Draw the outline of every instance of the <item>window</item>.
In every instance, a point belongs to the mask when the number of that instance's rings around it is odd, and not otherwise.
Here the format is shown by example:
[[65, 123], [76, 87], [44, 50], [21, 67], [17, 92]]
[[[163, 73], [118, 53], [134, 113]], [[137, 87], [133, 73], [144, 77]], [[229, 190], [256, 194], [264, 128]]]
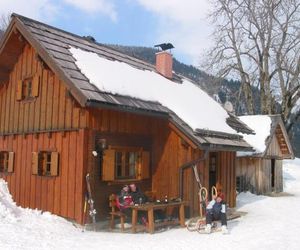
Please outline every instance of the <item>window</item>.
[[56, 152], [45, 151], [41, 151], [39, 152], [33, 152], [32, 155], [32, 173], [36, 175], [43, 176], [57, 176], [58, 174], [58, 153]]
[[135, 179], [136, 177], [136, 171], [138, 166], [138, 162], [141, 156], [141, 152], [128, 151], [124, 150], [120, 151], [119, 150], [115, 152], [115, 178], [118, 179]]
[[143, 148], [116, 148], [114, 149], [109, 149], [104, 151], [102, 167], [102, 179], [106, 181], [119, 180], [140, 179], [144, 179], [149, 178], [150, 168], [150, 156], [149, 152], [141, 150]]
[[39, 88], [39, 83], [40, 79], [38, 75], [37, 75], [33, 77], [29, 77], [18, 81], [17, 90], [17, 100], [30, 100], [38, 96]]
[[13, 172], [14, 156], [14, 152], [2, 151], [0, 151], [0, 172], [5, 172], [9, 173]]
[[29, 99], [33, 97], [32, 94], [32, 78], [27, 78], [29, 79], [25, 79], [22, 84], [22, 99]]

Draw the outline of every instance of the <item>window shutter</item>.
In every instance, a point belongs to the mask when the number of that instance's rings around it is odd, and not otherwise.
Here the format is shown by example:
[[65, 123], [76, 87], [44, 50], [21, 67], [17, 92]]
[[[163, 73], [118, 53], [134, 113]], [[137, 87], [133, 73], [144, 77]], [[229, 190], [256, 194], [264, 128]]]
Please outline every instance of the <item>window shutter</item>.
[[9, 152], [8, 163], [8, 172], [11, 173], [14, 171], [14, 152]]
[[58, 176], [58, 152], [52, 152], [51, 155], [51, 176]]
[[16, 99], [18, 100], [22, 100], [22, 89], [23, 81], [22, 80], [18, 80], [17, 85], [17, 91], [16, 95], [17, 95]]
[[32, 84], [32, 96], [34, 97], [38, 97], [39, 93], [39, 90], [40, 78], [38, 74], [37, 74], [33, 77]]
[[115, 174], [115, 150], [108, 149], [110, 150], [104, 150], [103, 160], [102, 171], [102, 180], [106, 181], [110, 181], [114, 180]]
[[32, 152], [32, 174], [37, 175], [38, 175], [38, 156], [39, 156], [38, 152]]
[[143, 151], [142, 154], [142, 160], [140, 165], [140, 169], [138, 175], [138, 179], [146, 179], [150, 177], [150, 152], [146, 151]]

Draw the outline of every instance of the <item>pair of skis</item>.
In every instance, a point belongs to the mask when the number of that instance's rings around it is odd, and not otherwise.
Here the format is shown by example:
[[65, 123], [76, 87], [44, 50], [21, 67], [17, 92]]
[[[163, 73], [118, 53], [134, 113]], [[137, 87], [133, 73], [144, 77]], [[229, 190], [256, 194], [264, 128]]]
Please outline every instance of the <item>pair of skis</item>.
[[87, 192], [85, 196], [84, 211], [84, 219], [85, 219], [87, 207], [87, 204], [89, 204], [89, 215], [92, 219], [92, 222], [94, 230], [95, 232], [96, 228], [96, 213], [97, 213], [95, 208], [94, 207], [94, 201], [92, 197], [91, 187], [90, 182], [90, 176], [88, 173], [86, 176], [86, 180]]
[[[206, 188], [202, 186], [197, 168], [197, 164], [193, 165], [193, 170], [196, 181], [198, 185], [199, 191], [198, 190], [199, 200], [199, 206], [200, 212], [199, 210], [200, 217], [196, 219], [196, 221], [193, 219], [188, 220], [186, 224], [188, 230], [191, 231], [198, 231], [199, 233], [203, 233], [206, 225], [205, 220], [205, 216], [204, 216], [206, 209], [208, 194], [208, 192]], [[212, 197], [217, 195], [217, 190], [215, 186], [213, 186], [211, 192]], [[212, 232], [217, 231], [217, 227], [212, 227]]]

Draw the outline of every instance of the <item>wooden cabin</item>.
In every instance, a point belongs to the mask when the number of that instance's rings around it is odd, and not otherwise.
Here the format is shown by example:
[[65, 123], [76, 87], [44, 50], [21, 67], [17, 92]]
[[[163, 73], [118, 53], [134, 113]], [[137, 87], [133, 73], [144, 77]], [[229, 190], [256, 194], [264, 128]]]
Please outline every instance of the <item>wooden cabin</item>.
[[[267, 194], [273, 192], [283, 192], [283, 182], [282, 163], [283, 159], [293, 159], [294, 156], [292, 147], [280, 115], [261, 115], [257, 116], [245, 116], [239, 118], [249, 127], [254, 130], [256, 134], [244, 135], [244, 139], [257, 150], [253, 152], [242, 153], [238, 152], [236, 164], [237, 188], [240, 191], [250, 191], [256, 194]], [[262, 146], [256, 146], [261, 142]]]
[[[107, 218], [109, 209], [108, 197], [112, 193], [118, 193], [124, 183], [136, 183], [142, 190], [155, 192], [157, 197], [179, 197], [181, 185], [183, 193], [181, 198], [188, 201], [187, 211], [189, 216], [197, 215], [199, 210], [197, 184], [191, 168], [182, 170], [183, 180], [179, 181], [180, 170], [183, 164], [202, 157], [207, 150], [209, 155], [197, 165], [202, 184], [207, 187], [218, 183], [222, 185], [228, 204], [232, 207], [236, 205], [235, 194], [235, 163], [236, 151], [248, 150], [252, 148], [237, 134], [224, 133], [207, 129], [194, 130], [173, 111], [160, 103], [102, 90], [92, 83], [77, 65], [76, 60], [70, 51], [71, 46], [87, 52], [92, 52], [110, 62], [118, 61], [142, 72], [151, 72], [173, 84], [180, 84], [182, 78], [174, 72], [166, 78], [155, 66], [84, 38], [13, 13], [11, 22], [0, 44], [0, 176], [8, 182], [10, 191], [17, 204], [23, 207], [35, 208], [62, 216], [83, 224], [84, 197], [86, 192], [85, 175], [90, 173], [92, 192], [98, 219]], [[242, 126], [238, 119], [228, 115], [225, 122], [234, 128], [237, 124]], [[211, 115], [200, 110], [195, 116], [206, 117]], [[120, 72], [111, 72], [112, 76]]]

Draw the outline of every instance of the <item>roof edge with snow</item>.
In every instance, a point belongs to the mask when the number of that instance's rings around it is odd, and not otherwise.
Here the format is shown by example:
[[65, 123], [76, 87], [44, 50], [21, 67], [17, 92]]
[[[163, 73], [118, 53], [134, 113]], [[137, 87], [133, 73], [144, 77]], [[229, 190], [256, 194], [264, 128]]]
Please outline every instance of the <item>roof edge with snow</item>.
[[[69, 50], [72, 46], [88, 51], [100, 54], [110, 60], [118, 60], [129, 64], [134, 67], [144, 70], [150, 70], [156, 72], [155, 66], [136, 58], [127, 55], [101, 44], [88, 41], [84, 38], [79, 36], [17, 14], [13, 14], [11, 22], [1, 41], [0, 48], [0, 55], [1, 55], [10, 37], [16, 30], [36, 49], [37, 53], [53, 72], [57, 74], [66, 85], [69, 92], [83, 107], [99, 106], [103, 105], [111, 108], [122, 109], [127, 112], [140, 112], [146, 114], [171, 117], [171, 121], [189, 137], [193, 139], [199, 145], [213, 144], [203, 140], [199, 140], [199, 135], [195, 136], [193, 130], [187, 125], [177, 124], [178, 119], [173, 119], [176, 115], [170, 115], [170, 110], [162, 105], [158, 103], [129, 98], [125, 96], [120, 96], [110, 93], [105, 93], [89, 82], [89, 81], [81, 72], [75, 63], [76, 61]], [[250, 146], [241, 139], [241, 144], [236, 143], [236, 148], [245, 149], [250, 149]], [[224, 143], [220, 143], [214, 144], [224, 147], [231, 146], [225, 140]], [[175, 82], [182, 78], [175, 74], [176, 77]]]

